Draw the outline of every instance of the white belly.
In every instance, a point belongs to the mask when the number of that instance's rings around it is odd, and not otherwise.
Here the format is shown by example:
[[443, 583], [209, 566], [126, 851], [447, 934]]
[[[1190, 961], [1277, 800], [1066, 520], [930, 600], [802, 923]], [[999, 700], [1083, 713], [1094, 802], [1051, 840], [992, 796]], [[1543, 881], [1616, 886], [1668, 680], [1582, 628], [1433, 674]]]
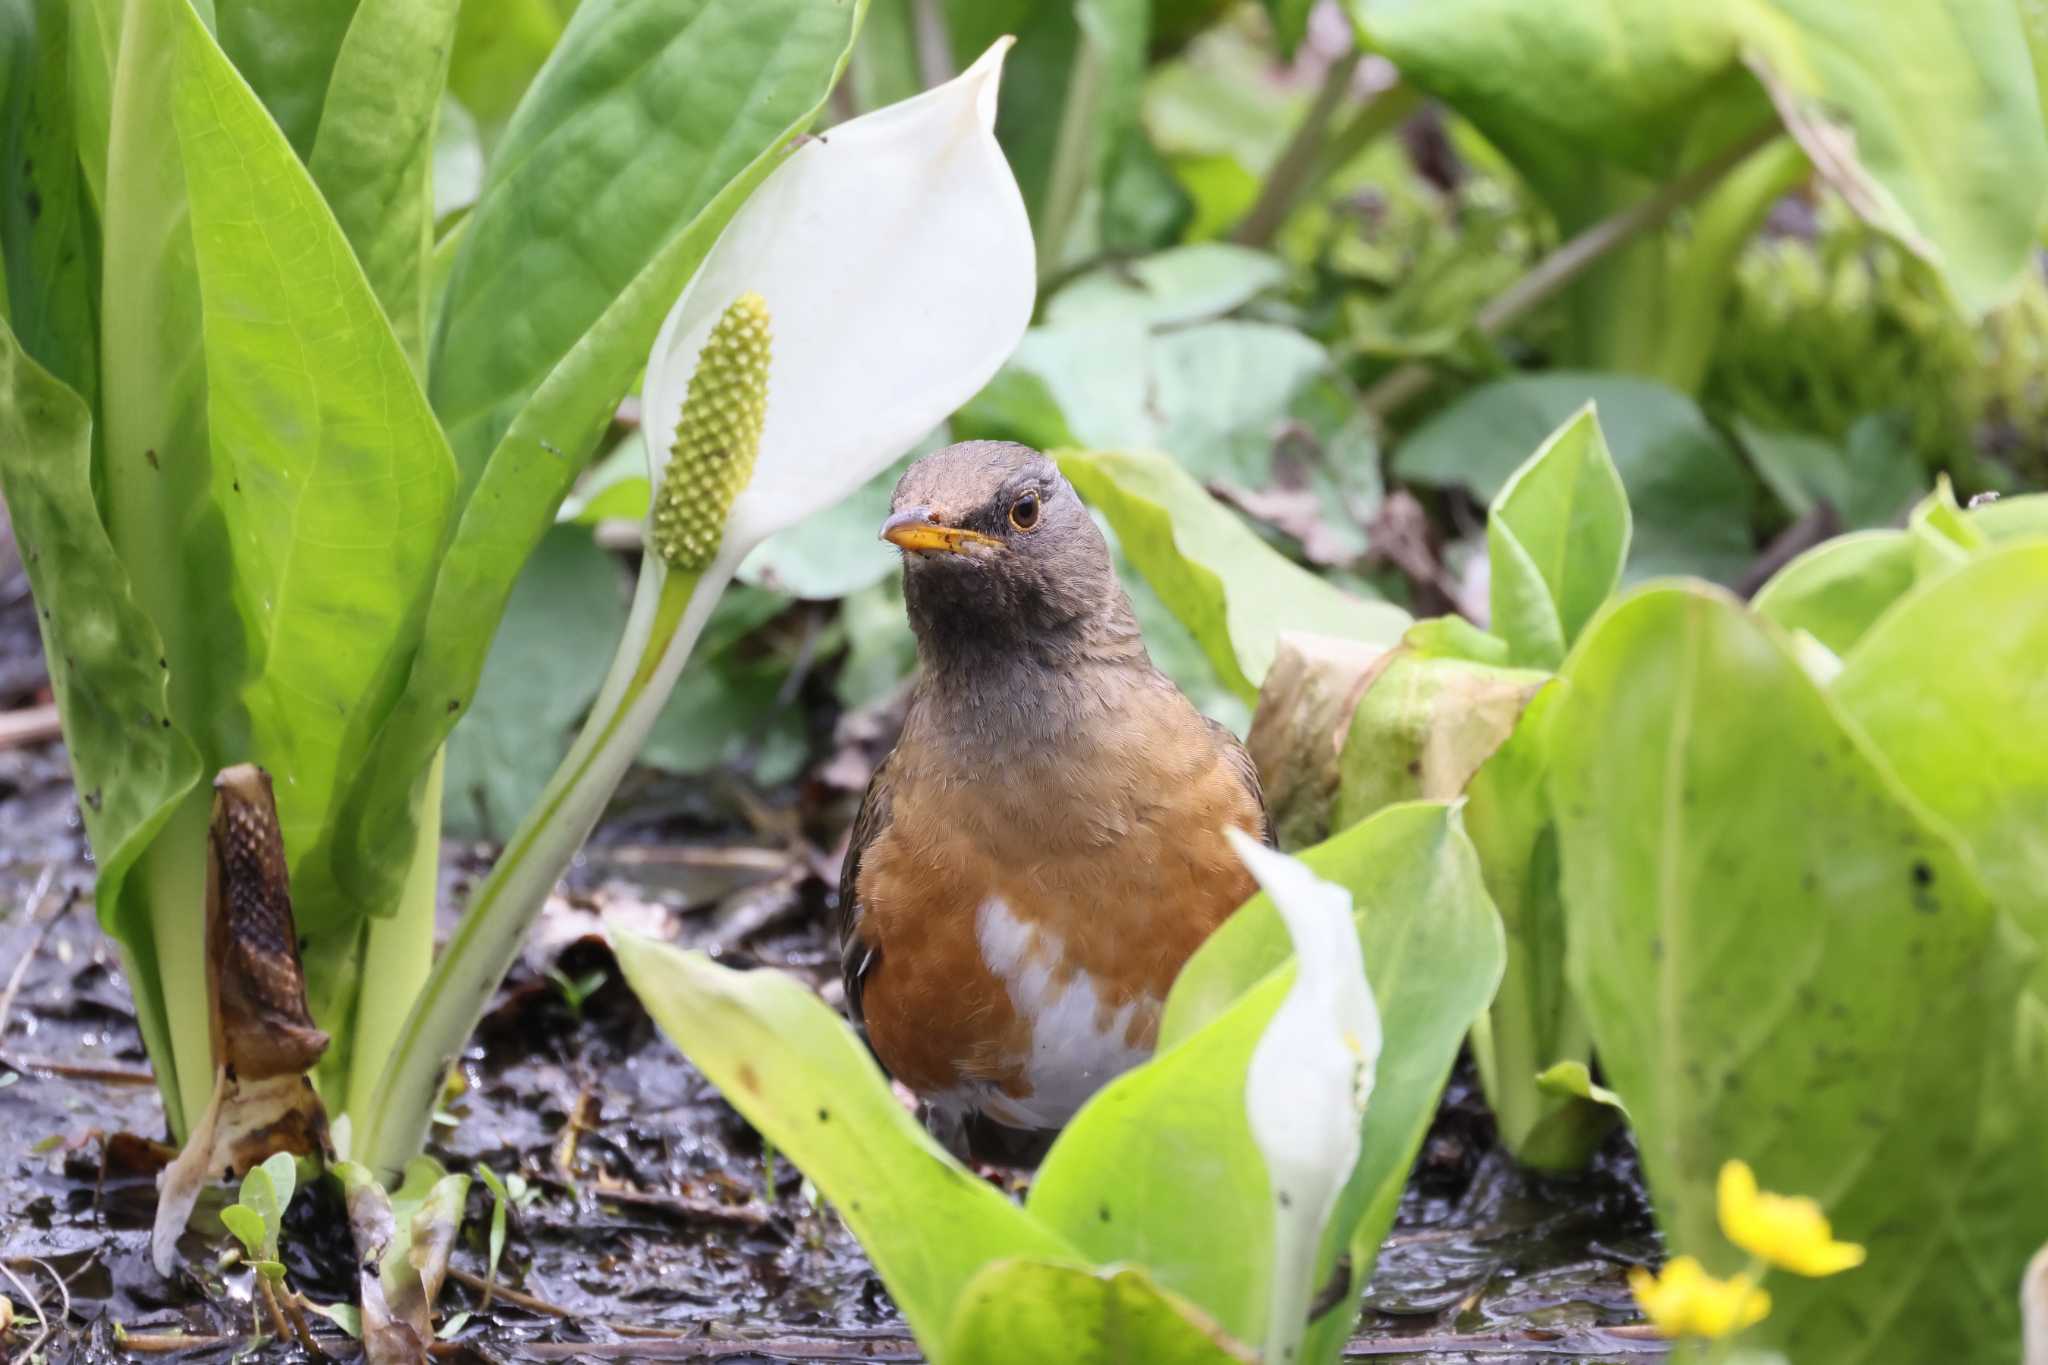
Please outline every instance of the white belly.
[[987, 965], [1003, 983], [1015, 1011], [1031, 1025], [1031, 1046], [1023, 1067], [1031, 1094], [1022, 1098], [991, 1091], [973, 1096], [971, 1102], [998, 1122], [1019, 1128], [1056, 1128], [1067, 1122], [1089, 1097], [1110, 1080], [1146, 1059], [1151, 1049], [1130, 1043], [1131, 1037], [1148, 1037], [1162, 1002], [1149, 997], [1108, 1008], [1085, 972], [1063, 970], [1065, 947], [1057, 934], [1018, 918], [1001, 898], [991, 896], [977, 910], [977, 935]]

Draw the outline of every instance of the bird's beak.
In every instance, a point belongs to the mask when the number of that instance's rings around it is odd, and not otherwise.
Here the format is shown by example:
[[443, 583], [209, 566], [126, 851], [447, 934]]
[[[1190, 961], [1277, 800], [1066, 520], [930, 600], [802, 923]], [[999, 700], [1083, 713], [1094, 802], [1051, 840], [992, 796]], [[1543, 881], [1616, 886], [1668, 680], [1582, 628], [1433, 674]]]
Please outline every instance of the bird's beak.
[[1001, 547], [1002, 542], [996, 538], [971, 530], [941, 525], [935, 521], [929, 508], [920, 506], [893, 512], [881, 526], [880, 538], [905, 550], [927, 552], [968, 553]]

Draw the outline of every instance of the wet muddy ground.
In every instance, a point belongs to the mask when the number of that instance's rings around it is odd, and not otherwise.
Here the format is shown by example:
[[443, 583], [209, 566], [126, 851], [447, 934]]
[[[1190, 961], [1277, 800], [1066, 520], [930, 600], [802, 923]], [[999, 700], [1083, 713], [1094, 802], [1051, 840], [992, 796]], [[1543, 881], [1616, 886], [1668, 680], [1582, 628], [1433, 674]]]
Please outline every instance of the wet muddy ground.
[[[531, 1196], [514, 1214], [494, 1301], [458, 1278], [443, 1291], [442, 1321], [465, 1314], [436, 1350], [451, 1359], [920, 1360], [855, 1241], [786, 1163], [770, 1164], [750, 1129], [655, 1031], [593, 936], [599, 910], [631, 913], [646, 927], [737, 962], [780, 966], [832, 993], [837, 961], [823, 930], [823, 860], [767, 805], [658, 781], [629, 789], [498, 998], [465, 1061], [466, 1091], [448, 1104], [433, 1149], [450, 1167], [522, 1174]], [[158, 1277], [145, 1254], [156, 1190], [147, 1145], [119, 1135], [161, 1138], [162, 1118], [118, 963], [92, 921], [90, 865], [61, 747], [49, 742], [0, 748], [0, 1001], [12, 1000], [0, 1032], [0, 1289], [15, 1304], [16, 1324], [0, 1345], [10, 1360], [37, 1349], [52, 1361], [236, 1358], [250, 1347], [250, 1271], [222, 1262], [229, 1241], [203, 1205], [176, 1278]], [[1500, 1158], [1468, 1067], [1454, 1077], [1375, 1275], [1348, 1357], [1412, 1363], [1633, 1361], [1661, 1351], [1635, 1330], [1623, 1272], [1658, 1246], [1625, 1140], [1617, 1137], [1588, 1176], [1572, 1182], [1529, 1181]], [[319, 1184], [292, 1205], [284, 1241], [291, 1282], [319, 1304], [348, 1300], [355, 1267], [338, 1198]], [[0, 712], [32, 703], [39, 680], [26, 602], [0, 581]], [[476, 1183], [454, 1269], [472, 1278], [485, 1274], [489, 1197]], [[489, 851], [449, 845], [446, 905], [460, 905]], [[337, 1330], [323, 1341], [336, 1356], [355, 1354]], [[272, 1343], [262, 1359], [304, 1354]]]

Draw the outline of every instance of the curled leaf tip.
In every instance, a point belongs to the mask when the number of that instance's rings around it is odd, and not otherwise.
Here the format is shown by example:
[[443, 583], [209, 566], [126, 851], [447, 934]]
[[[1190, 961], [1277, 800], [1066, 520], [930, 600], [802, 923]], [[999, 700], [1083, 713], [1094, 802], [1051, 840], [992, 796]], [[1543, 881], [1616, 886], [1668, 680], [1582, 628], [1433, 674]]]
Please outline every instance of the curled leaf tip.
[[760, 294], [749, 291], [734, 298], [714, 325], [702, 349], [684, 401], [661, 486], [651, 510], [651, 538], [665, 561], [675, 569], [689, 571], [707, 568], [721, 547], [728, 512], [753, 475], [764, 423], [771, 352], [770, 314]]

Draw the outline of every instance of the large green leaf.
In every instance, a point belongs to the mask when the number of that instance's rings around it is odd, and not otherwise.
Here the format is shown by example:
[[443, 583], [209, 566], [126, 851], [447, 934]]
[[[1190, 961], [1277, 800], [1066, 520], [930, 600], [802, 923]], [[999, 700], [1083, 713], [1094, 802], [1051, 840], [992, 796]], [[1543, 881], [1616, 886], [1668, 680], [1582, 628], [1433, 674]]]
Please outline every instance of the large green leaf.
[[1837, 655], [1846, 654], [1861, 636], [1918, 579], [1909, 535], [1898, 530], [1871, 530], [1831, 539], [1791, 560], [1759, 590], [1753, 601], [1756, 612], [1789, 630], [1804, 630]]
[[507, 131], [465, 235], [436, 335], [433, 392], [467, 479], [475, 484], [441, 565], [420, 650], [350, 799], [341, 842], [342, 867], [357, 895], [380, 904], [392, 895], [413, 840], [427, 764], [470, 698], [519, 567], [537, 544], [646, 354], [664, 316], [730, 217], [822, 105], [851, 47], [863, 2], [588, 0]]
[[[124, 944], [140, 1020], [153, 1057], [169, 1072], [170, 1044], [151, 925], [123, 886], [141, 853], [200, 775], [199, 761], [182, 733], [167, 723], [165, 654], [155, 625], [137, 603], [126, 569], [100, 523], [91, 487], [90, 416], [83, 402], [22, 352], [8, 329], [0, 326], [0, 486], [38, 608], [39, 626], [82, 814], [97, 866], [96, 902], [101, 921]], [[176, 1104], [176, 1076], [169, 1076], [167, 1105]]]
[[[2043, 946], [2048, 948], [2048, 742], [2048, 689], [2041, 680], [2048, 657], [2048, 540], [2030, 540], [1985, 553], [1904, 598], [1848, 654], [1832, 694], [1914, 796], [1959, 836], [1992, 896]], [[2036, 993], [2048, 1001], [2048, 954], [2036, 977]]]
[[1060, 468], [1086, 500], [1110, 520], [1127, 555], [1200, 642], [1222, 679], [1249, 702], [1272, 661], [1277, 637], [1282, 630], [1304, 630], [1391, 645], [1410, 621], [1406, 613], [1390, 604], [1353, 597], [1287, 560], [1220, 504], [1171, 459], [1155, 452], [1057, 451]]
[[[1106, 1087], [1077, 1117], [1047, 1157], [1028, 1205], [1097, 1261], [1133, 1260], [1148, 1266], [1162, 1285], [1191, 1299], [1237, 1336], [1255, 1340], [1264, 1334], [1266, 1283], [1247, 1268], [1262, 1265], [1272, 1236], [1264, 1163], [1252, 1141], [1242, 1099], [1245, 1069], [1264, 1026], [1292, 979], [1291, 940], [1269, 897], [1261, 892], [1200, 948], [1177, 980], [1162, 1021], [1158, 1058]], [[1499, 927], [1480, 884], [1477, 860], [1448, 806], [1412, 804], [1395, 807], [1299, 855], [1311, 871], [1352, 891], [1366, 969], [1387, 1039], [1364, 1123], [1362, 1159], [1337, 1207], [1323, 1270], [1338, 1247], [1350, 1251], [1353, 1291], [1367, 1278], [1464, 1031], [1492, 994], [1502, 962]], [[1348, 1310], [1320, 1317], [1311, 1338], [1327, 1356], [1352, 1325]]]
[[1589, 155], [1653, 175], [1668, 175], [1697, 143], [1702, 126], [1725, 129], [1724, 142], [1771, 117], [1771, 101], [1819, 169], [1862, 215], [1931, 261], [1966, 306], [1981, 312], [2000, 300], [2030, 256], [2048, 179], [2048, 143], [2018, 8], [2007, 0], [1845, 7], [1831, 0], [1651, 0], [1621, 13], [1605, 0], [1532, 5], [1516, 0], [1347, 0], [1361, 29], [1407, 76], [1472, 119], [1556, 197]]
[[463, 5], [453, 49], [449, 79], [450, 92], [488, 129], [512, 115], [528, 87], [562, 35], [565, 24], [576, 7], [576, 0], [498, 0], [491, 4]]
[[[171, 109], [184, 5], [99, 2], [75, 30], [80, 111], [96, 107], [100, 59], [118, 50], [118, 70], [107, 73], [107, 118], [101, 188], [100, 402], [93, 478], [110, 539], [124, 566], [138, 605], [162, 637], [170, 723], [197, 747], [202, 773], [248, 757], [241, 692], [250, 675], [246, 627], [222, 591], [233, 575], [229, 529], [218, 509], [230, 481], [216, 468], [208, 435], [203, 320], [189, 224], [183, 158]], [[173, 1134], [182, 1136], [199, 1118], [212, 1085], [203, 941], [196, 918], [203, 903], [209, 792], [195, 785], [118, 888], [124, 904], [99, 906], [133, 959], [138, 1010]], [[80, 147], [90, 181], [96, 151]]]
[[1646, 590], [1604, 612], [1569, 659], [1555, 728], [1551, 785], [1559, 828], [1570, 974], [1610, 1081], [1628, 1104], [1649, 1184], [1673, 1247], [1728, 1271], [1738, 1259], [1716, 1228], [1714, 1182], [1724, 1159], [1748, 1159], [1767, 1187], [1815, 1196], [1844, 1236], [1868, 1245], [1868, 1264], [1835, 1280], [1772, 1279], [1775, 1310], [1753, 1335], [1805, 1364], [1888, 1359], [2008, 1361], [2019, 1324], [2011, 1284], [2048, 1229], [2048, 1144], [2035, 1076], [2014, 1059], [2021, 987], [2033, 954], [1990, 905], [1970, 863], [1898, 785], [1770, 627], [1712, 589], [1678, 586]]
[[1396, 451], [1392, 469], [1403, 479], [1440, 486], [1462, 484], [1490, 503], [1529, 454], [1586, 404], [1593, 404], [1634, 519], [1627, 573], [1631, 581], [1670, 573], [1691, 573], [1731, 583], [1754, 557], [1750, 535], [1751, 493], [1740, 459], [1689, 398], [1662, 384], [1632, 377], [1584, 372], [1552, 372], [1504, 379], [1481, 386], [1415, 430]]
[[212, 0], [220, 43], [235, 67], [263, 101], [300, 159], [311, 155], [337, 63], [360, 0]]
[[72, 20], [66, 0], [9, 0], [0, 6], [0, 150], [0, 256], [4, 256], [4, 287], [0, 287], [0, 316], [6, 317], [20, 345], [91, 406], [97, 397], [97, 245], [92, 236], [89, 199], [79, 165], [72, 88]]
[[[702, 215], [726, 186], [807, 125], [844, 62], [863, 6], [851, 0], [822, 5], [803, 0], [591, 0], [578, 8], [544, 72], [527, 92], [497, 148], [454, 269], [432, 347], [431, 391], [470, 488], [515, 417], [543, 385], [617, 310], [622, 294]], [[604, 375], [607, 401], [618, 398], [644, 354]]]
[[1130, 1266], [1100, 1270], [1019, 1258], [990, 1265], [968, 1284], [954, 1313], [943, 1356], [949, 1365], [1037, 1365], [1045, 1360], [1051, 1343], [1060, 1343], [1059, 1358], [1068, 1365], [1222, 1365], [1255, 1362], [1255, 1353], [1223, 1332], [1186, 1301], [1160, 1288], [1142, 1269]]
[[1551, 749], [1549, 723], [1563, 689], [1552, 685], [1536, 696], [1515, 730], [1471, 780], [1465, 821], [1484, 868], [1487, 890], [1501, 917], [1507, 949], [1500, 989], [1473, 1033], [1472, 1051], [1504, 1144], [1528, 1167], [1567, 1171], [1581, 1168], [1614, 1123], [1614, 1110], [1594, 1100], [1589, 1076], [1584, 1094], [1560, 1094], [1541, 1080], [1559, 1067], [1585, 1072], [1591, 1048], [1586, 1025], [1566, 983], [1566, 922], [1561, 898], [1558, 841], [1547, 789]]
[[1501, 490], [1489, 511], [1488, 529], [1492, 631], [1508, 642], [1515, 663], [1555, 669], [1570, 644], [1619, 584], [1631, 534], [1630, 506], [1590, 402], [1546, 439]]
[[861, 1241], [906, 1321], [928, 1351], [940, 1350], [956, 1302], [985, 1267], [1014, 1256], [1072, 1263], [1081, 1259], [1071, 1245], [949, 1156], [899, 1103], [862, 1041], [811, 990], [779, 971], [738, 972], [658, 941], [614, 929], [611, 936], [624, 975], [663, 1031], [753, 1125], [817, 1185]]
[[293, 881], [296, 918], [314, 970], [322, 941], [354, 941], [357, 917], [377, 909], [340, 896], [312, 851], [327, 845], [340, 794], [395, 692], [419, 631], [454, 492], [455, 467], [426, 401], [343, 235], [303, 165], [194, 13], [181, 5], [172, 108], [189, 187], [191, 235], [204, 316], [207, 409], [214, 454], [214, 498], [229, 531], [230, 578], [206, 587], [243, 619], [251, 678], [244, 689], [248, 753], [270, 770]]
[[460, 0], [357, 0], [358, 5], [336, 57], [331, 86], [307, 163], [372, 286], [399, 343], [418, 373], [424, 373], [427, 262], [431, 251], [434, 215], [429, 183], [436, 125]]

